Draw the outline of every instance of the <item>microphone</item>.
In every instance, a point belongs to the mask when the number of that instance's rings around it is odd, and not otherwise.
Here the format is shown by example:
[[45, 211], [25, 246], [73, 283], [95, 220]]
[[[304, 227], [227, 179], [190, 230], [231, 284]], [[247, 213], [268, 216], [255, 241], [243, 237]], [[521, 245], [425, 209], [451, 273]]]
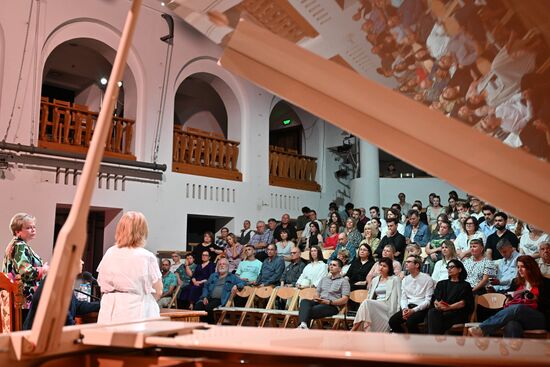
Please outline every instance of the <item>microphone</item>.
[[93, 285], [98, 285], [98, 283], [97, 281], [90, 272], [86, 271], [83, 271], [81, 275], [82, 279], [92, 284]]
[[89, 294], [78, 289], [73, 289], [73, 291], [84, 295], [90, 297], [90, 298], [95, 300], [97, 301], [101, 301], [101, 298], [95, 296], [91, 294]]

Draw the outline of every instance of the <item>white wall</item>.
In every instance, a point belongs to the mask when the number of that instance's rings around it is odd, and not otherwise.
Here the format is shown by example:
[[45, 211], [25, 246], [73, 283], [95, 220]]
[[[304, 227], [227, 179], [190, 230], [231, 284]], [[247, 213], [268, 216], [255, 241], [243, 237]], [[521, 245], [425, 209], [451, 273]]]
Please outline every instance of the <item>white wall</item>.
[[447, 205], [448, 193], [453, 190], [457, 192], [460, 198], [465, 198], [467, 193], [437, 178], [380, 178], [380, 205], [383, 207], [388, 207], [392, 204], [398, 202], [397, 196], [399, 192], [405, 193], [407, 202], [412, 204], [416, 200], [421, 200], [423, 207], [428, 207], [428, 195], [433, 192], [440, 196], [442, 205]]

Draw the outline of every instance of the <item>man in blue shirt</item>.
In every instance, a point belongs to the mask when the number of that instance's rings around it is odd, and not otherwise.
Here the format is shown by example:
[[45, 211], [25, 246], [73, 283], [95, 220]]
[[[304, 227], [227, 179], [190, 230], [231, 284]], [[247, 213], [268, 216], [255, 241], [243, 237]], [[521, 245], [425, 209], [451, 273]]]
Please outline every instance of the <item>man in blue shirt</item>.
[[498, 292], [504, 291], [508, 289], [517, 275], [517, 260], [520, 255], [515, 249], [512, 244], [508, 239], [504, 238], [497, 243], [497, 249], [502, 256], [502, 259], [496, 260], [495, 264], [497, 267], [497, 274], [496, 278], [490, 278], [490, 282], [494, 289]]
[[351, 263], [355, 258], [357, 250], [355, 248], [352, 243], [349, 242], [346, 233], [340, 233], [338, 236], [338, 244], [334, 251], [331, 255], [328, 260], [331, 261], [337, 259], [338, 252], [343, 249], [347, 249], [349, 251], [350, 257], [348, 262]]
[[407, 245], [412, 243], [416, 243], [422, 247], [426, 246], [430, 239], [430, 234], [428, 226], [424, 223], [420, 221], [420, 213], [416, 210], [410, 210], [408, 213], [409, 223], [405, 226], [404, 236], [406, 240]]
[[260, 286], [279, 285], [282, 275], [284, 271], [285, 265], [283, 258], [277, 255], [277, 247], [273, 244], [269, 244], [267, 247], [267, 257], [264, 261], [261, 269], [260, 274], [256, 282]]
[[496, 212], [496, 208], [490, 205], [484, 205], [482, 209], [482, 212], [484, 217], [484, 221], [480, 223], [479, 227], [482, 232], [484, 233], [486, 238], [487, 238], [496, 231], [496, 229], [494, 223], [494, 217]]
[[168, 307], [172, 298], [174, 292], [177, 287], [178, 283], [176, 275], [170, 271], [171, 264], [168, 259], [163, 259], [161, 264], [161, 268], [163, 288], [163, 292], [158, 301], [157, 302], [161, 308]]

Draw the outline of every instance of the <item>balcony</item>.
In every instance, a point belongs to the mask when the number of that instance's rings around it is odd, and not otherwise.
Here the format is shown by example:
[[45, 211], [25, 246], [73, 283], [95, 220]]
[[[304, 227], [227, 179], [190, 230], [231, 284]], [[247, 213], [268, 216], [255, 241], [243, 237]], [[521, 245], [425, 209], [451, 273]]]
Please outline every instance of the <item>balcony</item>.
[[[55, 99], [51, 103], [47, 97], [42, 97], [40, 108], [40, 120], [38, 146], [48, 149], [67, 152], [86, 153], [90, 144], [99, 113], [89, 110], [87, 106]], [[137, 160], [131, 151], [131, 146], [135, 121], [114, 116], [109, 133], [104, 156], [132, 160]]]
[[270, 146], [270, 155], [269, 164], [270, 172], [269, 181], [270, 185], [310, 191], [320, 191], [321, 187], [315, 180], [317, 167], [316, 158], [300, 155], [293, 151], [288, 151], [279, 147]]
[[175, 172], [231, 180], [238, 181], [242, 181], [242, 175], [238, 170], [237, 165], [239, 150], [239, 142], [228, 140], [222, 136], [212, 133], [192, 128], [182, 129], [179, 125], [175, 125], [173, 135], [173, 163], [172, 170]]

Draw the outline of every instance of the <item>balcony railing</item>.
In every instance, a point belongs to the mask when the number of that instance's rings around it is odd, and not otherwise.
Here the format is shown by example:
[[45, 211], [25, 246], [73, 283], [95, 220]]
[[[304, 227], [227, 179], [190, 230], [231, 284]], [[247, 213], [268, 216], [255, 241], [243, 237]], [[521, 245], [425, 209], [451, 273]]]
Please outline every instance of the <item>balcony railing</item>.
[[[51, 103], [47, 97], [42, 97], [41, 104], [38, 146], [48, 149], [81, 153], [86, 153], [90, 144], [99, 112], [89, 111], [87, 106], [54, 99]], [[131, 146], [135, 121], [114, 116], [106, 144], [105, 155], [110, 157], [134, 160], [137, 158], [131, 153]]]
[[270, 175], [269, 177], [270, 185], [312, 191], [320, 191], [320, 186], [315, 180], [317, 168], [316, 158], [300, 155], [294, 152], [286, 151], [282, 148], [278, 147], [270, 146]]
[[239, 142], [228, 140], [223, 137], [216, 134], [196, 129], [190, 128], [183, 130], [179, 125], [175, 125], [174, 129], [173, 148], [173, 171], [183, 173], [211, 177], [238, 181], [242, 181], [242, 175], [238, 170], [237, 165], [239, 150]]

